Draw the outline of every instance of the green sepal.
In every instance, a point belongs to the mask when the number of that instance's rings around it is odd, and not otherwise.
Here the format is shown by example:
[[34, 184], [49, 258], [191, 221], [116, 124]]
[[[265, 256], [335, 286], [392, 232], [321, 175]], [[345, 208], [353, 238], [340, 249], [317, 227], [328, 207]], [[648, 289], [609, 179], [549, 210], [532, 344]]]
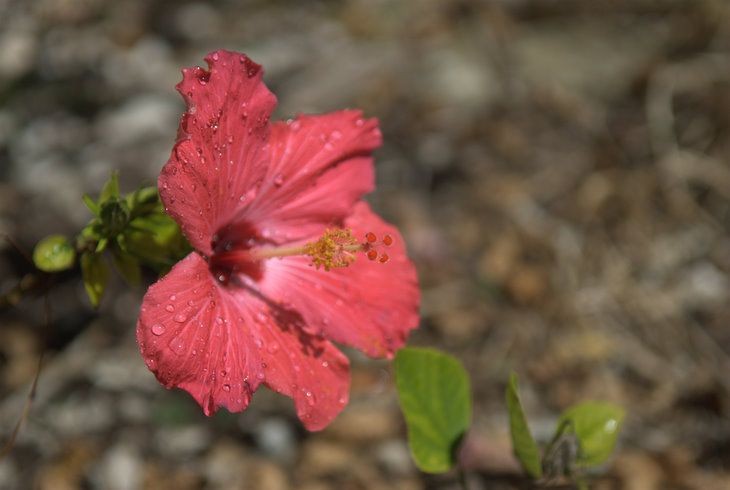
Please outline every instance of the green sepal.
[[115, 198], [111, 198], [101, 205], [100, 217], [103, 231], [102, 232], [105, 237], [110, 238], [115, 237], [122, 232], [129, 222], [130, 218], [130, 212], [127, 203], [123, 200], [119, 200]]
[[84, 194], [82, 198], [82, 199], [84, 203], [87, 207], [95, 216], [99, 216], [100, 209], [99, 205], [88, 195]]

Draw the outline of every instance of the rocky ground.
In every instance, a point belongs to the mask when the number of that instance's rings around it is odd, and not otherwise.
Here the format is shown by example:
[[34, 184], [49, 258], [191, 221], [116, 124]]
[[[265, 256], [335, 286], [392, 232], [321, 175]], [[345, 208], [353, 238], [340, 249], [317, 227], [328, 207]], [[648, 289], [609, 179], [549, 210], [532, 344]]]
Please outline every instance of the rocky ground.
[[[0, 230], [27, 252], [46, 233], [74, 233], [90, 218], [79, 196], [97, 191], [113, 169], [119, 169], [124, 190], [153, 183], [169, 153], [183, 105], [174, 89], [182, 67], [202, 63], [203, 54], [219, 47], [244, 51], [266, 68], [266, 81], [279, 98], [278, 117], [355, 106], [380, 119], [386, 142], [377, 155], [378, 189], [369, 200], [403, 232], [420, 272], [423, 321], [411, 344], [435, 346], [461, 357], [472, 376], [475, 420], [463, 454], [472, 490], [529, 488], [512, 459], [502, 393], [510, 369], [520, 373], [525, 406], [538, 439], [547, 441], [559, 410], [581, 399], [607, 399], [625, 406], [629, 413], [616, 456], [593, 480], [594, 489], [730, 489], [730, 5], [722, 0], [404, 0], [294, 1], [0, 0]], [[22, 411], [42, 351], [45, 355], [36, 400], [12, 452], [0, 461], [0, 489], [26, 489], [446, 489], [457, 488], [455, 475], [431, 476], [417, 472], [409, 456], [389, 365], [349, 351], [354, 367], [351, 403], [331, 427], [318, 434], [304, 433], [288, 400], [260, 391], [245, 415], [220, 414], [208, 420], [186, 394], [163, 390], [144, 366], [134, 342], [134, 323], [143, 291], [129, 291], [118, 280], [98, 311], [90, 309], [77, 273], [61, 275], [50, 291], [51, 323], [46, 325], [42, 298], [32, 297], [0, 311], [0, 428], [5, 441]], [[8, 291], [31, 270], [21, 253], [0, 241], [0, 292]]]

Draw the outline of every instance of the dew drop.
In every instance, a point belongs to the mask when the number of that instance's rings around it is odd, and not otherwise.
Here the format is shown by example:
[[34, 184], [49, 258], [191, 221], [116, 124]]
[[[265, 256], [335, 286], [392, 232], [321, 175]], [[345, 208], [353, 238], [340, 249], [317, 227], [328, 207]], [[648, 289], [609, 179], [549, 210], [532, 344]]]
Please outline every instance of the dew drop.
[[214, 61], [218, 61], [219, 57], [219, 55], [216, 51], [214, 54], [213, 52], [212, 58]]
[[256, 378], [260, 380], [263, 380], [265, 377], [264, 373], [260, 372], [258, 374], [257, 372]]
[[355, 120], [355, 126], [358, 127], [362, 127], [364, 124], [364, 119], [360, 118], [359, 118]]
[[185, 349], [185, 345], [179, 337], [177, 337], [171, 341], [169, 345], [172, 350], [178, 355], [182, 355]]
[[269, 353], [274, 354], [279, 350], [279, 347], [278, 343], [274, 342], [273, 342], [269, 344], [268, 343], [267, 350]]
[[259, 312], [256, 313], [255, 318], [258, 323], [265, 323], [267, 319], [267, 315], [264, 313], [259, 311]]
[[261, 339], [255, 339], [254, 344], [255, 344], [258, 349], [259, 347], [259, 349], [263, 347], [263, 341], [262, 343]]
[[275, 186], [280, 187], [282, 186], [284, 182], [284, 178], [282, 174], [280, 173], [279, 173], [274, 176], [273, 182]]
[[171, 294], [173, 295], [170, 295], [169, 300], [171, 301], [175, 301], [177, 299], [175, 294]]
[[231, 388], [229, 384], [224, 384], [222, 388], [224, 392], [230, 392]]
[[328, 368], [329, 366], [329, 365], [328, 361], [323, 361], [321, 365], [323, 366], [321, 367]]
[[165, 306], [165, 310], [168, 312], [174, 312], [175, 307], [171, 304], [169, 304]]
[[335, 130], [331, 133], [330, 138], [333, 140], [338, 140], [342, 138], [342, 134], [340, 131], [336, 130]]
[[175, 315], [173, 319], [175, 321], [179, 323], [184, 323], [187, 319], [186, 315], [182, 313], [178, 313], [180, 314]]
[[165, 332], [165, 328], [162, 324], [158, 323], [155, 323], [151, 328], [151, 332], [155, 335], [159, 336], [163, 334]]

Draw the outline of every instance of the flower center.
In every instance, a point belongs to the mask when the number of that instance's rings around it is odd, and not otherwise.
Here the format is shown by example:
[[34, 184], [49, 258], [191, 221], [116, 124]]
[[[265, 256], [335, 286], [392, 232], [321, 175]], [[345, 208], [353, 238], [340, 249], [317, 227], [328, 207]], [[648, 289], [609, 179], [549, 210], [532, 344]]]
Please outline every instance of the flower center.
[[212, 245], [214, 253], [210, 260], [210, 269], [219, 282], [227, 284], [232, 273], [243, 273], [256, 280], [262, 277], [262, 262], [267, 259], [297, 256], [308, 256], [311, 260], [311, 265], [318, 269], [323, 268], [328, 271], [334, 268], [347, 267], [355, 261], [358, 253], [363, 253], [370, 260], [385, 264], [389, 259], [388, 254], [381, 251], [381, 247], [390, 247], [393, 243], [393, 238], [387, 233], [380, 239], [372, 232], [367, 232], [363, 241], [359, 241], [349, 229], [335, 228], [326, 230], [317, 240], [296, 246], [271, 247], [259, 246], [262, 242], [253, 237], [244, 241], [227, 239], [231, 236], [240, 236], [240, 232], [248, 232], [248, 237], [256, 236], [249, 227], [243, 226], [247, 229], [226, 229], [224, 234], [215, 234]]

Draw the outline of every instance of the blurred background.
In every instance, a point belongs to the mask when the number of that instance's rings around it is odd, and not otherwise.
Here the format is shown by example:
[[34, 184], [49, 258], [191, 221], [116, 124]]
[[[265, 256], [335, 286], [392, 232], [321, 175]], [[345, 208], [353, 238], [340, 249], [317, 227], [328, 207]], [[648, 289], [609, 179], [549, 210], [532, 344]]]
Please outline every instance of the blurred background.
[[[355, 106], [380, 119], [386, 143], [377, 153], [378, 190], [368, 198], [380, 213], [401, 228], [419, 270], [423, 290], [422, 323], [410, 343], [437, 347], [462, 358], [473, 379], [475, 421], [464, 452], [472, 489], [528, 489], [511, 454], [503, 392], [510, 369], [520, 373], [523, 400], [535, 436], [547, 442], [559, 411], [577, 401], [600, 398], [621, 404], [629, 411], [616, 455], [592, 484], [595, 489], [729, 489], [730, 477], [730, 3], [723, 0], [400, 0], [296, 1], [0, 0], [0, 230], [27, 252], [47, 233], [76, 233], [91, 216], [81, 202], [83, 192], [95, 194], [114, 168], [120, 171], [123, 191], [152, 184], [169, 154], [184, 104], [174, 89], [182, 67], [202, 64], [205, 53], [218, 48], [243, 51], [266, 68], [265, 81], [280, 100], [276, 118]], [[389, 364], [348, 351], [353, 363], [352, 402], [329, 428], [317, 435], [304, 432], [289, 400], [261, 389], [245, 414], [220, 413], [209, 420], [186, 393], [164, 390], [148, 372], [135, 346], [134, 325], [143, 290], [131, 291], [117, 279], [97, 312], [91, 309], [77, 273], [65, 273], [50, 288], [51, 323], [44, 323], [42, 298], [30, 296], [17, 305], [0, 307], [0, 429], [4, 443], [21, 413], [42, 351], [45, 355], [37, 396], [13, 451], [0, 462], [0, 489], [440, 489], [457, 488], [454, 476], [428, 476], [417, 471], [410, 459]], [[5, 241], [0, 242], [0, 294], [12, 289], [32, 268], [23, 256]]]

